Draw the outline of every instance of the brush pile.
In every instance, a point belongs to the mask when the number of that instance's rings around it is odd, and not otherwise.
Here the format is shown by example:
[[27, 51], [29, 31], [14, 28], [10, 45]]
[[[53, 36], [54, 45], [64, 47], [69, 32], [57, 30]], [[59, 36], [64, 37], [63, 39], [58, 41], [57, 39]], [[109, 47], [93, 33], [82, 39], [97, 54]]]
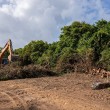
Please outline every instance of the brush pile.
[[56, 76], [59, 74], [57, 73], [52, 71], [40, 66], [34, 65], [23, 66], [19, 67], [21, 66], [6, 65], [6, 66], [0, 68], [0, 80], [4, 80], [17, 79], [32, 78], [40, 77], [49, 76]]

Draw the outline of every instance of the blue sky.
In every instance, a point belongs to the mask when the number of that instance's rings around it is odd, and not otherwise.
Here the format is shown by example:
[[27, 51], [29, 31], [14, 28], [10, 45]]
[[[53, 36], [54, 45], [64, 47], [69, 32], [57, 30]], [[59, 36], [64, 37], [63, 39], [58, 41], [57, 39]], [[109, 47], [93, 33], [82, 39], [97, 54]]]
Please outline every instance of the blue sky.
[[11, 40], [12, 38], [13, 46], [14, 48], [18, 48], [22, 47], [28, 43], [32, 40], [43, 40], [49, 42], [57, 41], [60, 33], [60, 28], [64, 26], [64, 25], [68, 25], [72, 23], [74, 21], [85, 21], [85, 22], [93, 24], [94, 23], [98, 20], [102, 19], [102, 18], [109, 21], [110, 19], [110, 0], [0, 0], [0, 47], [3, 47], [10, 37]]
[[108, 9], [110, 10], [110, 0], [102, 0], [103, 6]]

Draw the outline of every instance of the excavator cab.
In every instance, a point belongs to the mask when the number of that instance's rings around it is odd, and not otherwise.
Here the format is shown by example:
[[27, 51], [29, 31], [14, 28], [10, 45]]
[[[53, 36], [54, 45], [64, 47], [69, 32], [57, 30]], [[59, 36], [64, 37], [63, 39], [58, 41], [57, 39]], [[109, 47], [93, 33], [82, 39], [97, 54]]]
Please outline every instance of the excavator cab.
[[4, 65], [8, 64], [9, 63], [7, 58], [3, 58], [1, 63]]

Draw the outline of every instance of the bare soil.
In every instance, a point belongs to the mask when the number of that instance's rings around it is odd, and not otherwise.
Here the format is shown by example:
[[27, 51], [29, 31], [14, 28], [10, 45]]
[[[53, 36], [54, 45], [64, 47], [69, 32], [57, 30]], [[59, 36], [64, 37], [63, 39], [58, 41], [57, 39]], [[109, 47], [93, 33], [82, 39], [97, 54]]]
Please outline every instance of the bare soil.
[[97, 81], [106, 82], [106, 79], [101, 79], [100, 76], [94, 76], [83, 74], [67, 74], [62, 76], [56, 77], [48, 77], [38, 78], [22, 79], [18, 80], [2, 81], [0, 83], [0, 110], [110, 110], [110, 88], [98, 90], [92, 90], [91, 87], [92, 83], [96, 82]]

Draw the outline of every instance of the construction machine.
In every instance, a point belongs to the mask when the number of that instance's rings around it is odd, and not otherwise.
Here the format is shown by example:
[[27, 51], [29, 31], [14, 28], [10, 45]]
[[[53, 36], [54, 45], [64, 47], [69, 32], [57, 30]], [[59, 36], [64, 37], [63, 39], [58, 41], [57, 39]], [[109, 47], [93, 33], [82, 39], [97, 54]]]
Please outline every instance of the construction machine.
[[[18, 55], [14, 55], [13, 52], [12, 42], [10, 38], [7, 43], [6, 43], [4, 47], [1, 51], [0, 56], [0, 62], [1, 64], [5, 64], [16, 60], [16, 58], [17, 60], [19, 56]], [[5, 53], [5, 52], [9, 51], [9, 55], [8, 58], [3, 58]]]

